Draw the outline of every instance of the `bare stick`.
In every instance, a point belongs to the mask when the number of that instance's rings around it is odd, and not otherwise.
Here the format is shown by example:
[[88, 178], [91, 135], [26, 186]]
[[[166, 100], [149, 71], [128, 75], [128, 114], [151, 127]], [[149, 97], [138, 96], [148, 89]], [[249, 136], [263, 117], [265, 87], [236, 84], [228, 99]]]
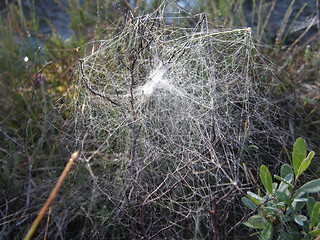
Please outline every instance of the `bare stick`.
[[98, 96], [104, 99], [105, 99], [113, 104], [118, 106], [121, 107], [121, 105], [110, 98], [109, 97], [102, 94], [98, 92], [97, 92], [90, 87], [86, 79], [83, 68], [83, 60], [79, 60], [79, 62], [81, 77], [84, 83], [86, 88], [93, 94]]
[[24, 238], [24, 240], [30, 240], [36, 231], [44, 216], [47, 210], [48, 209], [55, 198], [65, 178], [70, 170], [72, 165], [74, 161], [78, 158], [79, 152], [74, 152], [71, 156], [71, 157], [63, 171], [55, 186], [51, 192], [47, 200], [43, 206], [38, 216], [33, 223], [31, 227]]

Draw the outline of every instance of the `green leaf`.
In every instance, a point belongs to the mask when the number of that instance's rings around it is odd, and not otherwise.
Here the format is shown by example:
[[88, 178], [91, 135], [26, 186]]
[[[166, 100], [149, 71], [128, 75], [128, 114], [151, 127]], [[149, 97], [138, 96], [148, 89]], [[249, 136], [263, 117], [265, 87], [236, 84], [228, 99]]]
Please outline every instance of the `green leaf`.
[[267, 166], [266, 165], [262, 165], [260, 168], [260, 179], [263, 185], [267, 192], [269, 192], [271, 194], [273, 193], [272, 188], [272, 178], [269, 170]]
[[293, 180], [293, 174], [288, 174], [285, 178], [279, 177], [281, 176], [274, 175], [274, 176], [277, 180], [281, 181], [278, 191], [284, 192], [284, 191], [289, 188], [287, 187], [290, 186], [291, 188], [295, 188], [294, 187], [291, 183]]
[[248, 198], [246, 197], [242, 197], [241, 200], [245, 206], [252, 210], [255, 210], [257, 206], [255, 203]]
[[[255, 228], [256, 228], [254, 224], [253, 226], [250, 222], [246, 221], [248, 222], [243, 222], [243, 226], [244, 225], [247, 227], [256, 229]], [[259, 228], [258, 228], [257, 229], [261, 229]]]
[[272, 223], [268, 222], [261, 233], [260, 238], [259, 236], [259, 240], [271, 240], [272, 238], [273, 232], [273, 228]]
[[287, 233], [283, 231], [280, 231], [280, 239], [283, 240], [292, 240], [292, 237]]
[[285, 203], [288, 208], [292, 210], [292, 207], [291, 202], [289, 198], [285, 193], [281, 192], [276, 192], [276, 195], [278, 199], [278, 201], [283, 202]]
[[310, 152], [309, 152], [308, 156], [303, 160], [299, 168], [298, 169], [298, 174], [296, 176], [297, 179], [309, 166], [310, 165], [313, 158], [315, 154], [316, 153], [312, 151]]
[[310, 219], [310, 227], [315, 227], [319, 224], [320, 218], [320, 202], [317, 202], [314, 206], [312, 210], [311, 216]]
[[273, 204], [273, 206], [281, 209], [285, 208], [286, 206], [284, 202], [281, 202]]
[[294, 221], [298, 224], [302, 226], [304, 226], [304, 223], [307, 219], [307, 217], [303, 215], [299, 215], [297, 213], [294, 217]]
[[245, 226], [256, 229], [262, 229], [264, 228], [266, 224], [266, 219], [259, 215], [254, 215], [248, 219], [248, 221], [243, 223]]
[[302, 196], [303, 194], [308, 193], [315, 193], [320, 191], [320, 179], [318, 179], [316, 180], [310, 181], [305, 184], [298, 189], [294, 195], [293, 198], [298, 198]]
[[303, 208], [308, 200], [307, 198], [297, 198], [293, 200], [292, 205], [293, 213], [295, 213]]
[[273, 184], [272, 182], [272, 193], [275, 193], [277, 191], [278, 187], [278, 183], [274, 182]]
[[280, 209], [276, 207], [272, 206], [266, 206], [265, 205], [264, 210], [269, 210], [266, 212], [270, 213], [272, 212], [275, 213], [279, 213], [280, 211]]
[[287, 232], [289, 232], [292, 240], [300, 240], [301, 238], [300, 231], [297, 224], [293, 221], [289, 221], [291, 222], [288, 222], [286, 226]]
[[306, 198], [297, 198], [296, 200], [295, 198], [293, 202], [306, 202], [309, 200]]
[[258, 205], [262, 202], [259, 200], [258, 200], [255, 198], [249, 195], [246, 196], [256, 205]]
[[309, 197], [307, 203], [307, 208], [309, 216], [313, 215], [312, 214], [312, 211], [315, 204], [316, 204], [316, 199], [315, 201], [314, 197]]
[[302, 162], [306, 157], [307, 152], [305, 140], [303, 138], [299, 137], [295, 142], [294, 144], [292, 156], [293, 162], [294, 171], [297, 179], [298, 174], [298, 170]]
[[258, 150], [260, 148], [258, 146], [254, 145], [249, 145], [248, 148], [253, 148]]
[[314, 237], [316, 237], [320, 236], [320, 228], [314, 230], [309, 232], [310, 235]]
[[265, 199], [254, 193], [250, 191], [247, 192], [247, 193], [251, 200], [252, 200], [252, 197], [254, 200], [258, 200], [256, 201], [252, 201], [256, 204], [259, 204], [264, 201], [265, 201]]
[[291, 174], [295, 174], [294, 173], [291, 166], [288, 164], [284, 164], [281, 168], [280, 172], [280, 176], [284, 179], [285, 179], [287, 175]]

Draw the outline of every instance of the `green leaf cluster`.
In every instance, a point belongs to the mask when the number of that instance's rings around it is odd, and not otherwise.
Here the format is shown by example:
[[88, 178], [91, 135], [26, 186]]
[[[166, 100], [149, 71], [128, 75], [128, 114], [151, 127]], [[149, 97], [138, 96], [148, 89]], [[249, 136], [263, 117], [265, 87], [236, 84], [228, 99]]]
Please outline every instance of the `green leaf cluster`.
[[259, 239], [263, 240], [276, 239], [280, 240], [313, 239], [320, 235], [320, 202], [317, 202], [309, 193], [315, 193], [320, 191], [320, 179], [310, 181], [299, 187], [297, 183], [299, 176], [308, 169], [315, 154], [312, 150], [307, 156], [307, 148], [304, 138], [298, 138], [294, 144], [291, 165], [285, 163], [280, 170], [280, 176], [274, 174], [275, 182], [267, 166], [263, 165], [260, 168], [260, 180], [264, 188], [265, 195], [259, 194], [249, 191], [247, 192], [247, 196], [242, 198], [243, 204], [256, 213], [244, 223], [248, 228], [258, 229]]

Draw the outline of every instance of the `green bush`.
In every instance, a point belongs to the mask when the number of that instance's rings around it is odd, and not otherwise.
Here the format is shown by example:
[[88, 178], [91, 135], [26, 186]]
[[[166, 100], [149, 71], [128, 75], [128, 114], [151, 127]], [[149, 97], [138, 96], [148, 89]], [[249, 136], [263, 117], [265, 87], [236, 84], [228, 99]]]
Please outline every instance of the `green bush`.
[[306, 183], [300, 187], [298, 185], [298, 180], [301, 175], [310, 165], [315, 154], [312, 150], [307, 156], [306, 144], [304, 139], [300, 137], [296, 141], [293, 149], [291, 165], [285, 164], [281, 167], [280, 176], [274, 175], [274, 177], [279, 182], [274, 182], [267, 166], [263, 165], [260, 168], [260, 179], [264, 188], [265, 196], [248, 191], [247, 196], [242, 198], [242, 203], [258, 214], [252, 216], [244, 223], [247, 227], [259, 230], [258, 234], [260, 235], [259, 239], [267, 240], [277, 236], [277, 239], [285, 240], [294, 239], [312, 239], [320, 235], [320, 202], [315, 200], [315, 198], [309, 195], [320, 191], [320, 179], [313, 180]]

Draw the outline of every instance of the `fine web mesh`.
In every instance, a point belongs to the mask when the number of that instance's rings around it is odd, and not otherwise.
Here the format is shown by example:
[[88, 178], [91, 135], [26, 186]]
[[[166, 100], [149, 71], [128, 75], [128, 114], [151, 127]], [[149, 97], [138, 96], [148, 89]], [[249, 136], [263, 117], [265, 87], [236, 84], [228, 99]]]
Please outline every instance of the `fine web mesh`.
[[[105, 206], [103, 228], [120, 237], [126, 238], [157, 237], [162, 238], [176, 236], [186, 237], [189, 231], [196, 237], [207, 238], [217, 230], [215, 224], [220, 221], [225, 222], [234, 210], [233, 205], [237, 195], [243, 194], [242, 189], [251, 181], [243, 166], [259, 166], [264, 155], [279, 161], [272, 151], [272, 143], [279, 143], [282, 132], [273, 121], [279, 114], [269, 95], [273, 89], [272, 72], [255, 47], [250, 28], [240, 29], [209, 29], [204, 17], [194, 28], [181, 28], [168, 23], [168, 19], [151, 14], [143, 17], [133, 18], [114, 36], [101, 41], [92, 43], [92, 52], [81, 61], [76, 82], [77, 98], [75, 102], [75, 134], [81, 144], [82, 158], [86, 164], [93, 178], [93, 197], [100, 198], [101, 204]], [[112, 231], [123, 227], [123, 232]]]

